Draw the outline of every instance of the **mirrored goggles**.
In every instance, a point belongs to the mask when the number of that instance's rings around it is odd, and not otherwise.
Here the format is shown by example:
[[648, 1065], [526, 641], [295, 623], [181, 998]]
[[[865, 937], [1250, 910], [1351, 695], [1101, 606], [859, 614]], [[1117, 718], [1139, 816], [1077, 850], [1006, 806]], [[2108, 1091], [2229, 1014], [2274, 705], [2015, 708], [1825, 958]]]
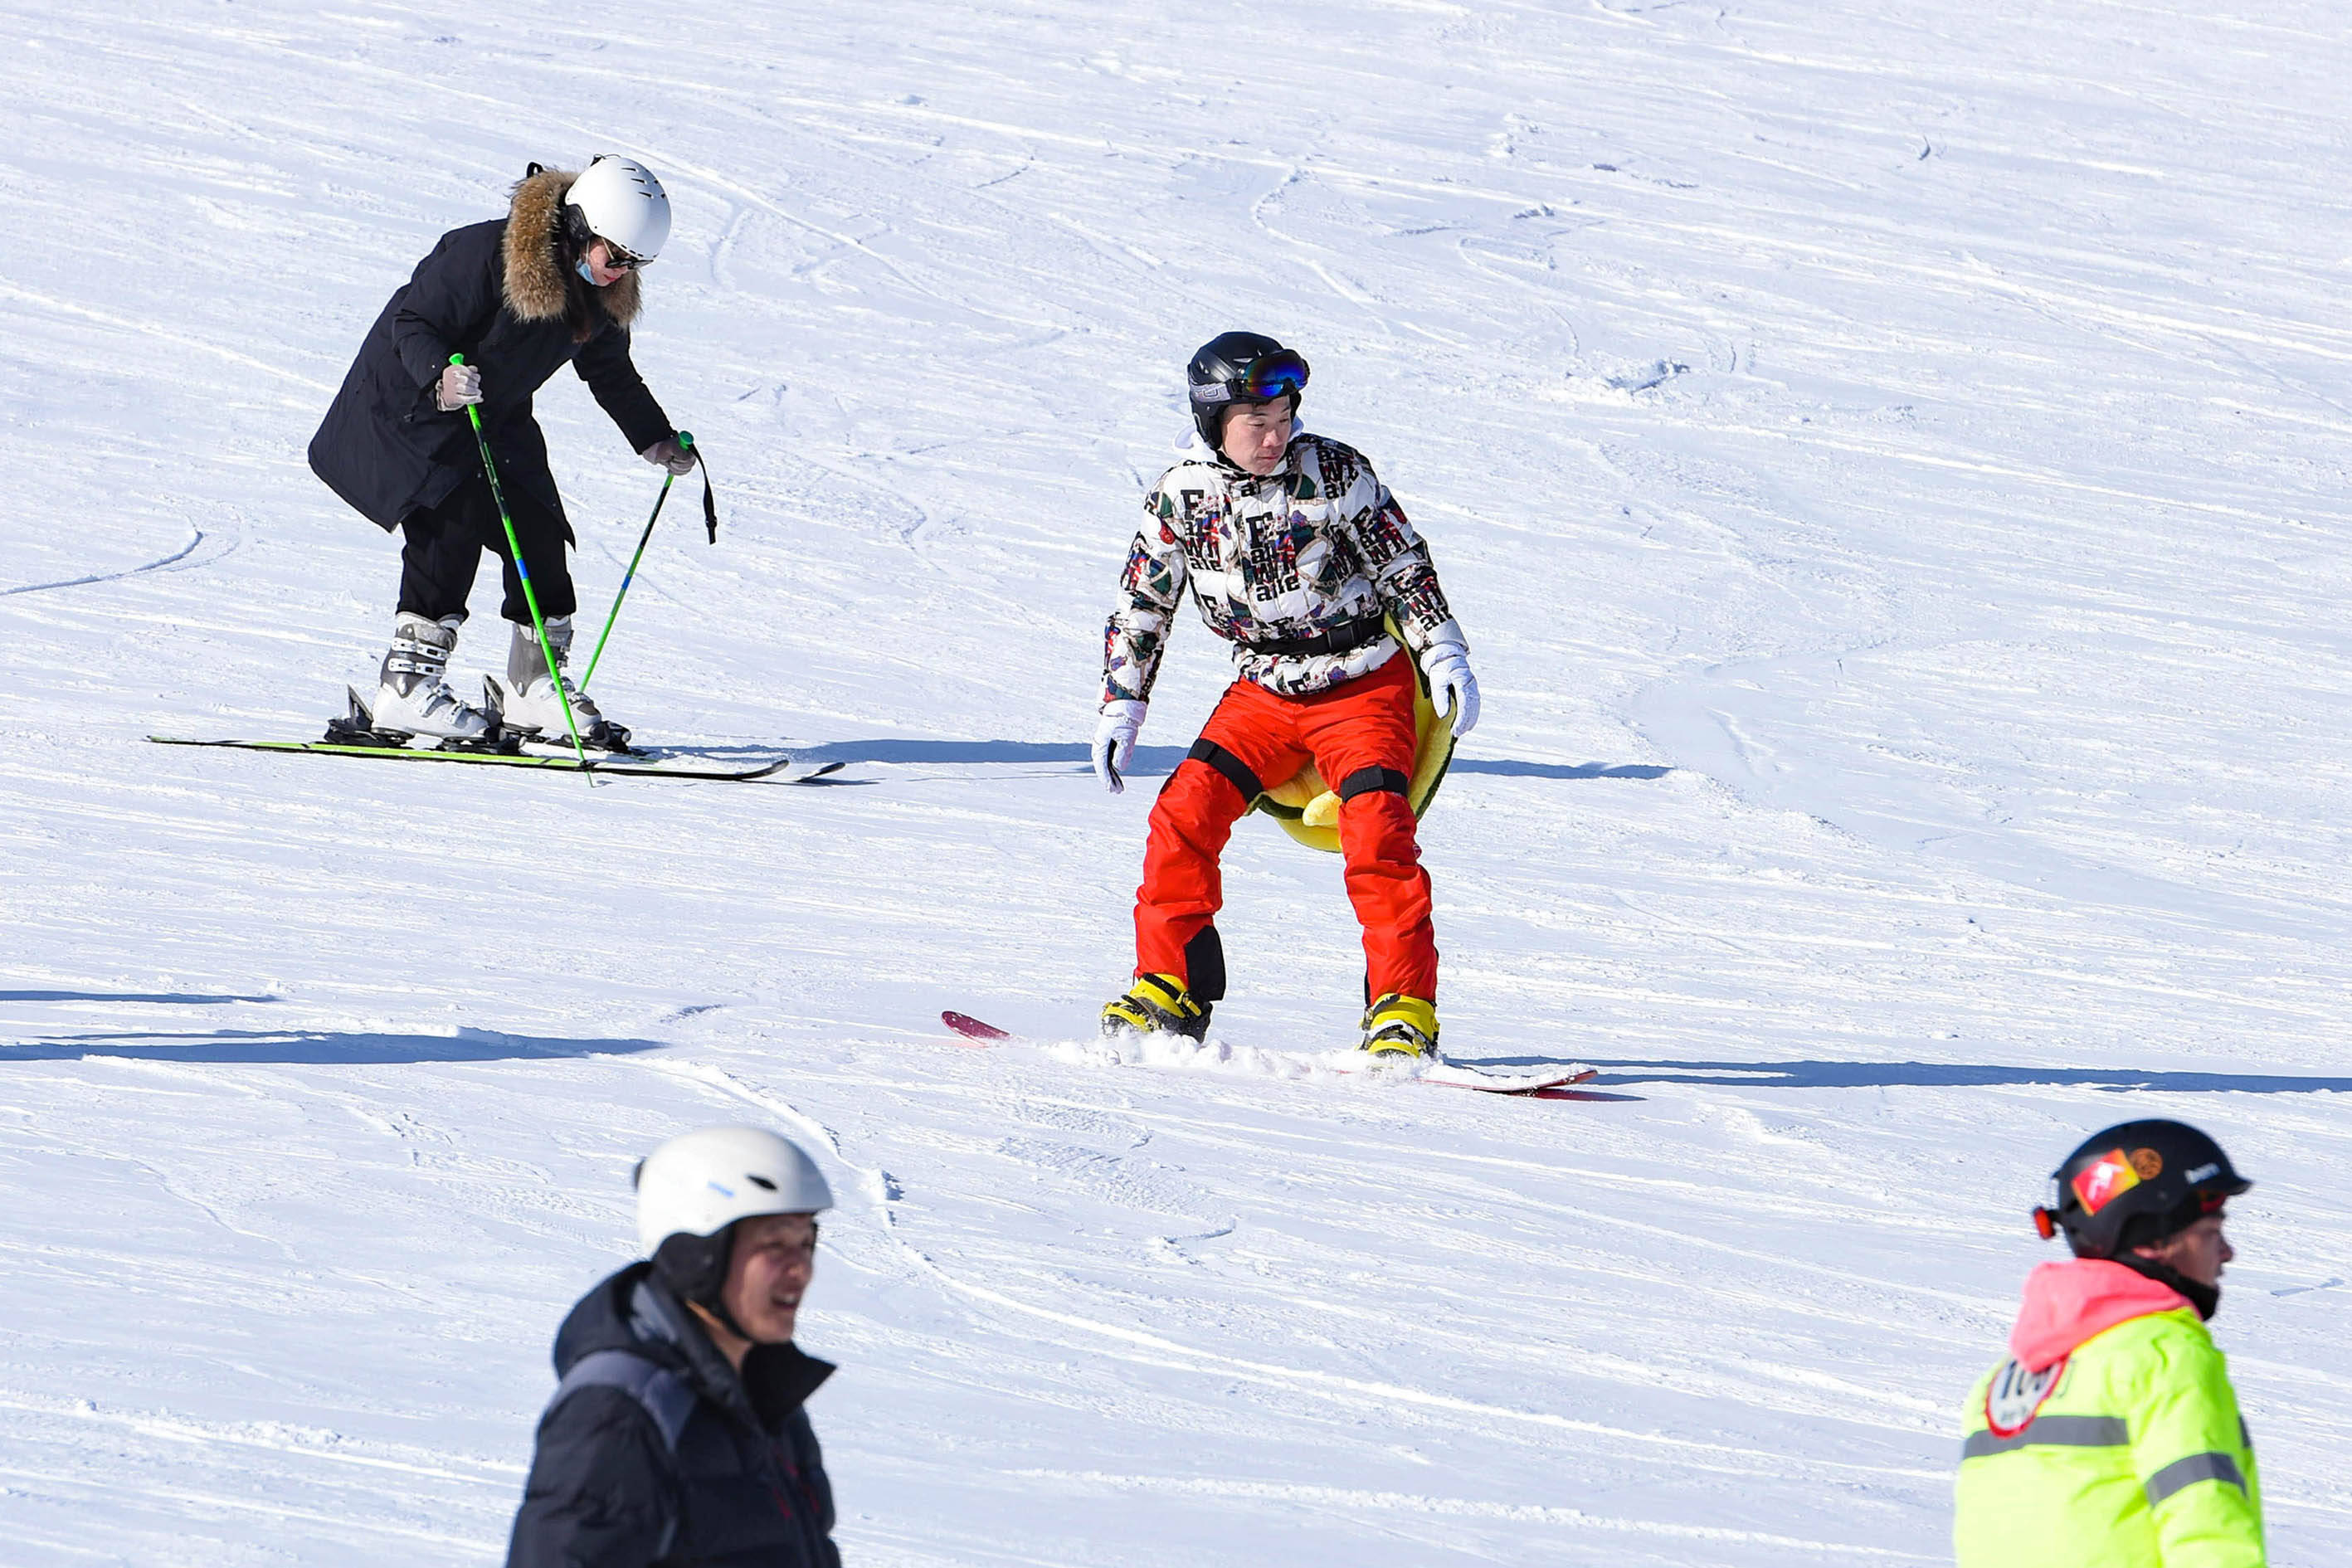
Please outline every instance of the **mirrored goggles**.
[[1230, 395], [1236, 400], [1269, 400], [1283, 395], [1297, 396], [1309, 380], [1309, 367], [1304, 358], [1295, 351], [1284, 350], [1255, 359], [1235, 382], [1229, 384]]

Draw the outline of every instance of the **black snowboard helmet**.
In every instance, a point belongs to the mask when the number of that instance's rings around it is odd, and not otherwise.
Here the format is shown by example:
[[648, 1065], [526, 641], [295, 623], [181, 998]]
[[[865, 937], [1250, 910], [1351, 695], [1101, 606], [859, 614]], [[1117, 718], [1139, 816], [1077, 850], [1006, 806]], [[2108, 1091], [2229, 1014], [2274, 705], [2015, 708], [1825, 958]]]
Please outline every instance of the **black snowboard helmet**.
[[2032, 1211], [2038, 1232], [2047, 1239], [2063, 1229], [2075, 1257], [2109, 1259], [2176, 1234], [2252, 1184], [2236, 1173], [2224, 1151], [2205, 1133], [2184, 1123], [2164, 1119], [2121, 1123], [2095, 1134], [2074, 1150], [2053, 1174], [2053, 1203]]
[[1265, 403], [1286, 395], [1294, 399], [1294, 414], [1310, 373], [1304, 358], [1267, 335], [1237, 330], [1220, 334], [1196, 351], [1188, 366], [1190, 402], [1197, 431], [1212, 450], [1221, 450], [1223, 412], [1234, 405]]

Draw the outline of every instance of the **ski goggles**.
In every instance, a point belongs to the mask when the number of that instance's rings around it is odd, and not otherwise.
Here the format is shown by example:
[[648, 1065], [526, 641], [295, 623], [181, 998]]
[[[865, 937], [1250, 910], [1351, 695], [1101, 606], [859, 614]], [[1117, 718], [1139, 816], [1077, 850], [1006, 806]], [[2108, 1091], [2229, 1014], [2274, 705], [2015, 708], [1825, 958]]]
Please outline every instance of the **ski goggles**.
[[594, 232], [581, 208], [567, 205], [562, 210], [565, 236], [572, 256], [583, 259], [590, 248], [600, 242], [605, 246], [608, 258], [607, 269], [620, 271], [635, 271], [651, 263], [654, 257], [637, 257], [617, 243]]
[[1309, 380], [1309, 368], [1304, 357], [1292, 350], [1282, 350], [1253, 360], [1239, 376], [1223, 383], [1192, 387], [1194, 400], [1206, 403], [1234, 401], [1268, 401], [1284, 395], [1297, 396]]
[[651, 257], [638, 257], [609, 239], [603, 239], [599, 237], [606, 250], [606, 266], [609, 270], [632, 271], [641, 269], [656, 259]]

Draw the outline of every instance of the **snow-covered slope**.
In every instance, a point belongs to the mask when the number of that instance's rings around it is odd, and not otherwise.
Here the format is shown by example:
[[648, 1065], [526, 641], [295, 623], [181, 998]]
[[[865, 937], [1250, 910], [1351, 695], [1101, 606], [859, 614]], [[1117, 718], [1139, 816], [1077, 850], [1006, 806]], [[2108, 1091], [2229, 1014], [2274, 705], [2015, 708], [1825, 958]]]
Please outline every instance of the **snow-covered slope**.
[[[2002, 1338], [2048, 1164], [2090, 1128], [2142, 1112], [2198, 1120], [2252, 1173], [2221, 1329], [2260, 1446], [2277, 1563], [2336, 1563], [2352, 1548], [2347, 1021], [2352, 742], [2343, 25], [2339, 7], [1780, 0], [1762, 4], [676, 5], [656, 10], [177, 0], [130, 12], [0, 9], [0, 457], [13, 486], [0, 521], [0, 1554], [15, 1564], [496, 1563], [563, 1308], [628, 1251], [629, 1163], [668, 1132], [746, 1117], [803, 1137], [839, 1187], [803, 1342], [845, 1367], [815, 1403], [856, 1564], [1796, 1563], [1944, 1561], [1958, 1400]], [[1149, 788], [1107, 799], [1082, 768], [1104, 602], [1145, 481], [1180, 433], [1182, 354], [1231, 325], [1276, 331], [1314, 361], [1310, 422], [1370, 451], [1434, 545], [1486, 681], [1486, 712], [1427, 825], [1458, 1057], [1601, 1063], [1607, 1100], [1530, 1104], [1275, 1070], [1347, 1041], [1360, 968], [1334, 863], [1245, 823], [1228, 859], [1235, 994], [1200, 1070], [1104, 1065], [1081, 1047], [961, 1048], [935, 1023], [943, 1005], [1067, 1040], [1119, 979]], [[439, 231], [493, 214], [526, 161], [642, 155], [678, 205], [637, 359], [719, 477], [727, 528], [715, 549], [674, 503], [595, 685], [649, 739], [816, 745], [854, 765], [836, 787], [690, 786], [163, 750], [144, 733], [307, 735], [382, 649], [395, 552], [308, 476], [301, 450], [368, 320]], [[541, 400], [600, 610], [656, 483], [568, 377]], [[1205, 636], [1181, 628], [1146, 742], [1164, 772], [1224, 679]], [[487, 580], [459, 666], [500, 658]]]

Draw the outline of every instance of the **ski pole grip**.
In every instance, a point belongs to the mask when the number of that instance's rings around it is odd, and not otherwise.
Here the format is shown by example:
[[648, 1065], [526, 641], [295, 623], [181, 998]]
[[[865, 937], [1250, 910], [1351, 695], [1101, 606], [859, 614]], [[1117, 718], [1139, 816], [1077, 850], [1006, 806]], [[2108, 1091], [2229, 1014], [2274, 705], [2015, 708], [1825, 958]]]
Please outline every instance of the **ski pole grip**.
[[[467, 410], [470, 424], [478, 437], [481, 430], [480, 416], [478, 406], [467, 404]], [[466, 363], [462, 352], [452, 352], [448, 363], [455, 367]], [[486, 446], [483, 453], [487, 466], [488, 453]], [[516, 560], [520, 570], [520, 555]], [[495, 489], [495, 479], [492, 482]]]
[[694, 439], [689, 432], [683, 430], [679, 430], [677, 437], [681, 447], [690, 449], [695, 446]]

